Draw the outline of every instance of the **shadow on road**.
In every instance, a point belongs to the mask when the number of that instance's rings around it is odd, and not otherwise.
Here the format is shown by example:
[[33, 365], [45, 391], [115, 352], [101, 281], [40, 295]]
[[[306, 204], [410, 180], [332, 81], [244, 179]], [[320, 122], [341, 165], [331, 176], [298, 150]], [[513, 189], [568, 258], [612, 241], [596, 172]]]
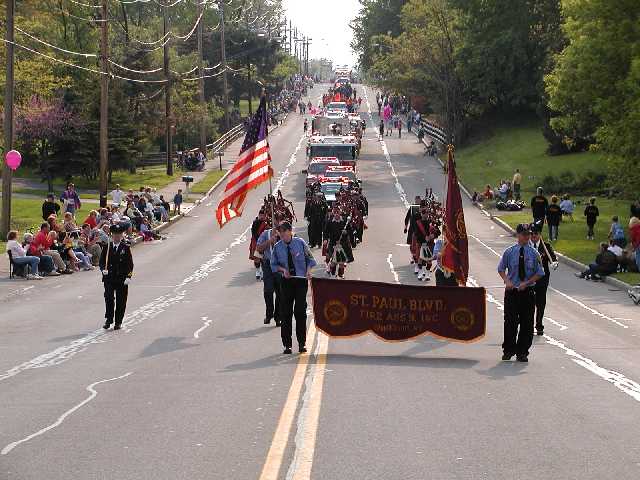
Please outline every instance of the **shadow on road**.
[[485, 370], [478, 370], [477, 372], [482, 375], [487, 377], [492, 380], [503, 380], [507, 377], [512, 377], [522, 375], [528, 373], [524, 370], [527, 364], [513, 361], [505, 362], [507, 361], [501, 361], [495, 365], [495, 366]]
[[[297, 355], [285, 355], [279, 353], [245, 363], [240, 363], [228, 365], [223, 369], [219, 371], [223, 373], [269, 368], [276, 366], [296, 364], [298, 362], [300, 357]], [[308, 363], [315, 363], [310, 361], [311, 357], [307, 355], [300, 361]]]
[[275, 328], [272, 323], [271, 325], [266, 325], [250, 330], [238, 332], [231, 334], [227, 335], [223, 335], [216, 337], [226, 341], [230, 341], [249, 338], [256, 338], [260, 334], [265, 333]]
[[446, 357], [417, 357], [401, 356], [367, 355], [339, 354], [330, 353], [327, 358], [327, 365], [362, 365], [367, 366], [372, 365], [395, 366], [420, 367], [427, 368], [444, 368], [467, 369], [471, 368], [476, 365], [478, 361], [469, 359]]
[[162, 338], [159, 338], [154, 341], [143, 350], [139, 356], [141, 358], [153, 356], [190, 348], [194, 347], [197, 345], [184, 343], [185, 337], [166, 337]]

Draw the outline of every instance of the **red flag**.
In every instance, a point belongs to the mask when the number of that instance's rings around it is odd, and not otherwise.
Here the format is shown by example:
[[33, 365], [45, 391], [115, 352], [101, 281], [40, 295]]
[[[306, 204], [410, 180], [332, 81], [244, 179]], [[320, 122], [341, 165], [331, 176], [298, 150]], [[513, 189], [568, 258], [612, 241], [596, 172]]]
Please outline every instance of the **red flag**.
[[448, 172], [448, 184], [445, 208], [444, 228], [443, 229], [445, 243], [442, 254], [441, 265], [445, 270], [454, 274], [459, 284], [465, 286], [468, 275], [469, 264], [468, 253], [468, 243], [461, 195], [455, 168], [454, 151], [453, 145], [448, 145], [448, 152], [447, 168]]
[[266, 110], [266, 98], [262, 97], [259, 107], [250, 124], [238, 159], [227, 177], [227, 183], [216, 212], [217, 221], [221, 229], [230, 220], [241, 215], [245, 204], [247, 193], [269, 179], [273, 174], [270, 164], [271, 157], [269, 152], [268, 133], [268, 118]]

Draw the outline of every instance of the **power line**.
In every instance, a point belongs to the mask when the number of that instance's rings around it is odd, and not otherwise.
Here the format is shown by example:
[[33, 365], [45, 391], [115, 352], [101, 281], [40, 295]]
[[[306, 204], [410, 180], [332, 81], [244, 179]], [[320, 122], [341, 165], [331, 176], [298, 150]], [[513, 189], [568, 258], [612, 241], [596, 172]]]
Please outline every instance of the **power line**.
[[16, 30], [22, 34], [38, 42], [56, 50], [69, 54], [81, 56], [86, 57], [97, 57], [97, 55], [95, 54], [86, 53], [71, 51], [51, 44], [34, 36], [23, 30], [18, 27], [15, 27]]
[[74, 64], [70, 62], [56, 58], [33, 49], [18, 43], [9, 41], [3, 38], [2, 41], [13, 45], [35, 54], [46, 58], [55, 62], [86, 71], [103, 75], [107, 75], [113, 78], [121, 79], [122, 80], [140, 83], [166, 83], [167, 80], [142, 80], [123, 77], [115, 74], [94, 69]]

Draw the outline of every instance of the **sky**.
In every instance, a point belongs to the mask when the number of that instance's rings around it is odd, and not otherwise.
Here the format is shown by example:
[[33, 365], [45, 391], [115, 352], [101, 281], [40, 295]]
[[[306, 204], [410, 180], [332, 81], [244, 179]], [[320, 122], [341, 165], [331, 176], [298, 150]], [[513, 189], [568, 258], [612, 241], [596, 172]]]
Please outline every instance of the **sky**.
[[354, 67], [355, 57], [350, 46], [353, 35], [348, 23], [358, 14], [360, 4], [358, 0], [284, 0], [287, 18], [292, 20], [294, 27], [298, 27], [298, 32], [312, 39], [309, 51], [309, 58], [328, 58], [334, 61], [334, 65], [346, 64]]

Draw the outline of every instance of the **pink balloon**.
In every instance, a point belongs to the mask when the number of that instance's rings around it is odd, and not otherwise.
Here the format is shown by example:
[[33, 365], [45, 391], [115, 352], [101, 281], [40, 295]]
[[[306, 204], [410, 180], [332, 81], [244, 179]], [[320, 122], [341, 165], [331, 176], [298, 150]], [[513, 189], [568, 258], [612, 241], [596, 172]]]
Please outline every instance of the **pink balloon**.
[[21, 162], [21, 154], [17, 151], [16, 150], [12, 150], [8, 152], [7, 153], [5, 157], [6, 163], [9, 168], [14, 171], [20, 166]]

